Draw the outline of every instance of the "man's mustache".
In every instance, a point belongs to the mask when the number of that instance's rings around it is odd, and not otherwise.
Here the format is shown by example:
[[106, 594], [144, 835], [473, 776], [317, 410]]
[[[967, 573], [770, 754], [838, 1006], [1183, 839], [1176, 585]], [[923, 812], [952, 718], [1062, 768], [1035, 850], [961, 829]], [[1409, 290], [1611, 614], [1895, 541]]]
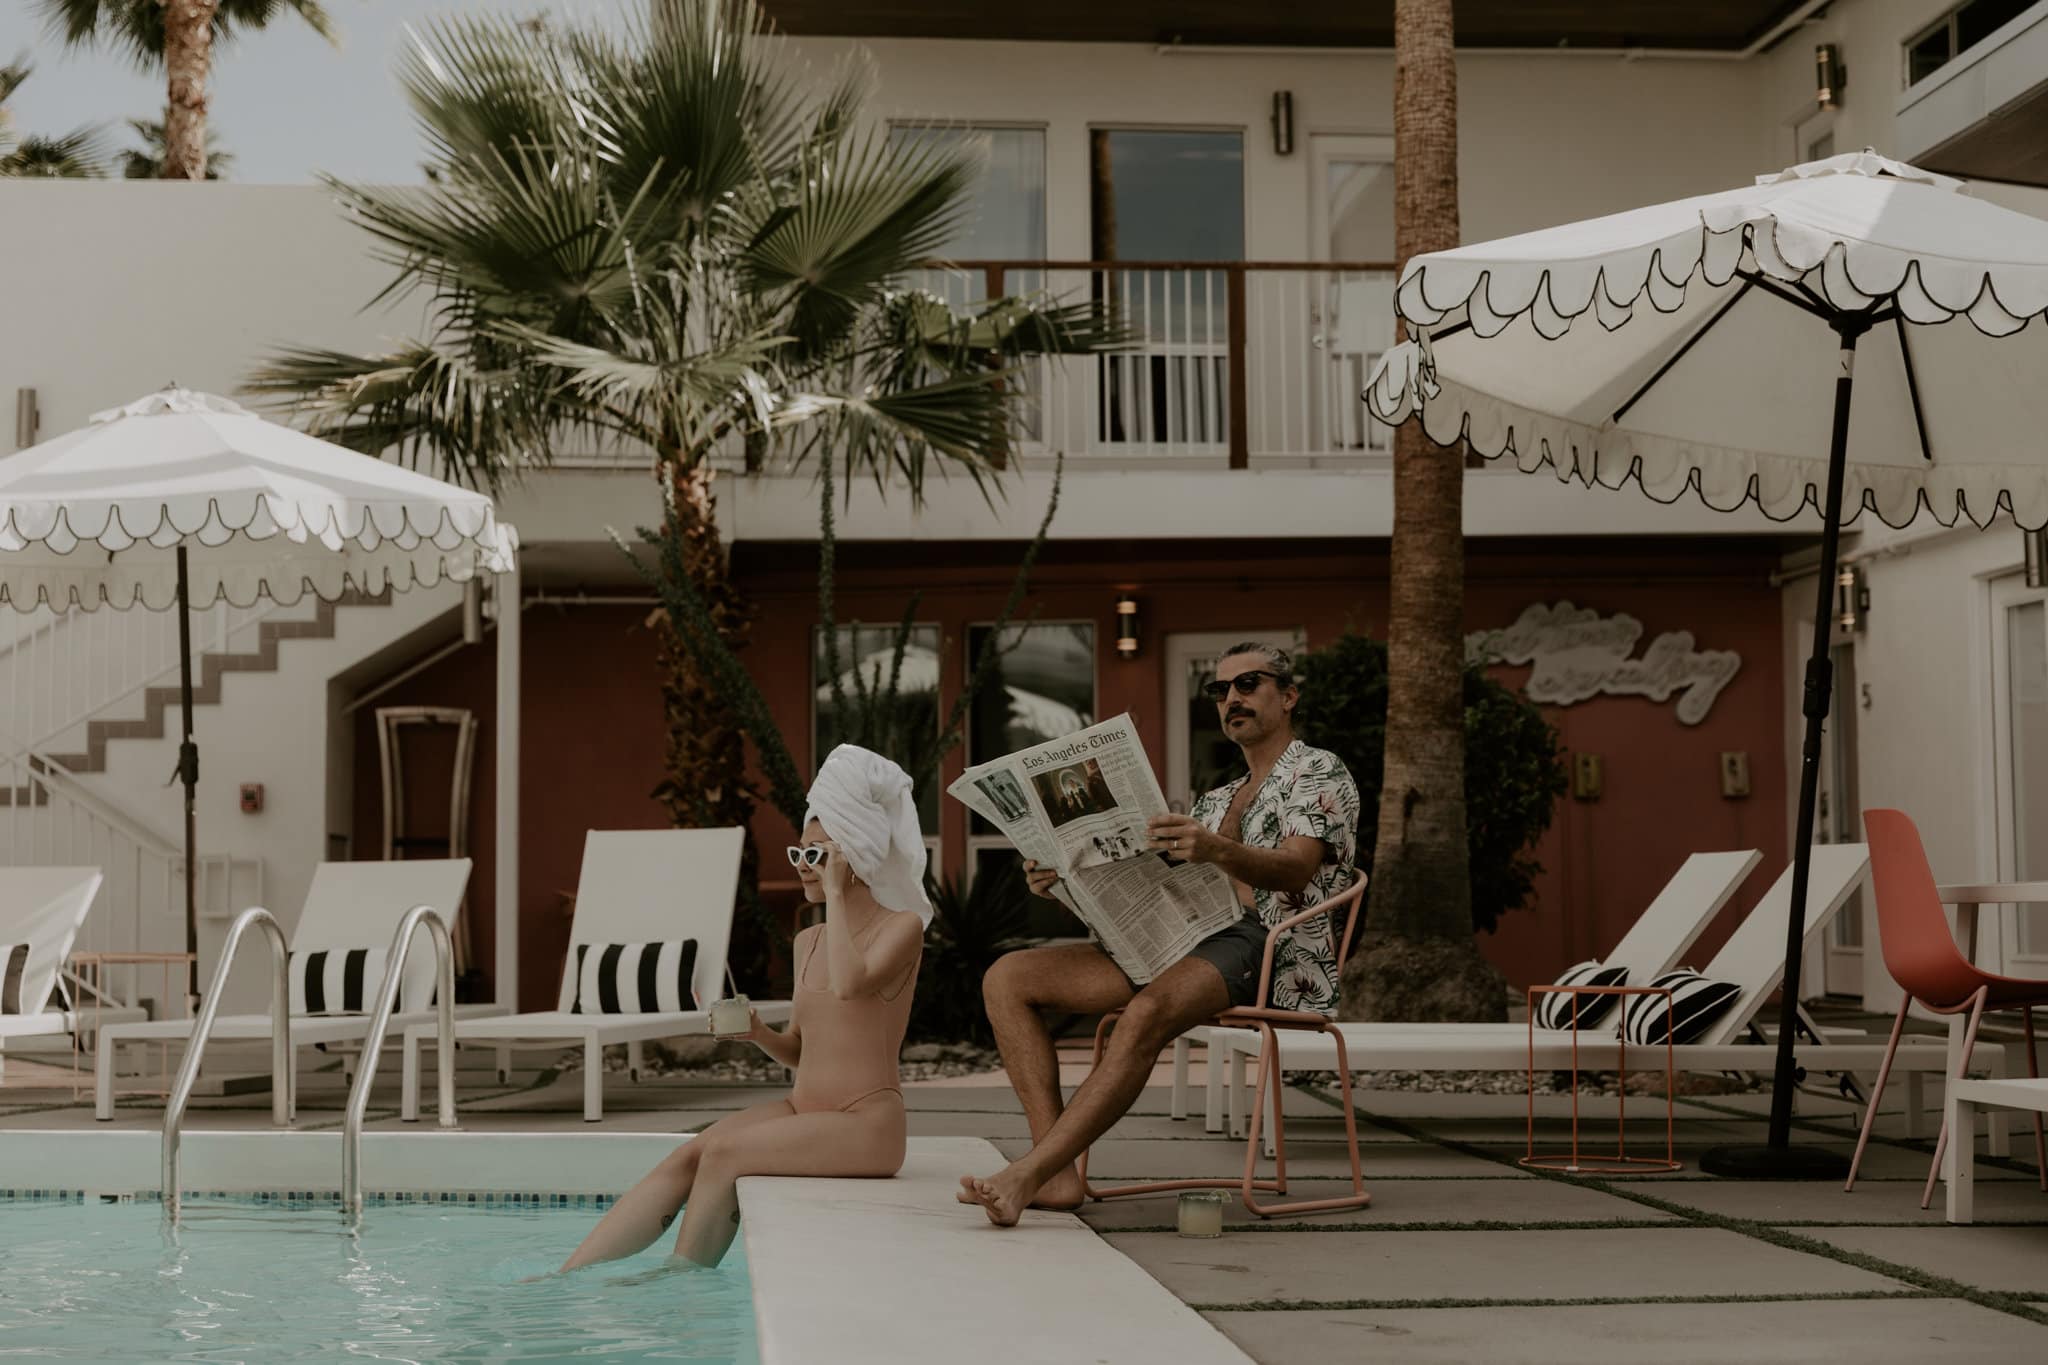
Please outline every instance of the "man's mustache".
[[1242, 717], [1247, 718], [1253, 718], [1255, 713], [1247, 708], [1233, 706], [1226, 712], [1226, 720]]

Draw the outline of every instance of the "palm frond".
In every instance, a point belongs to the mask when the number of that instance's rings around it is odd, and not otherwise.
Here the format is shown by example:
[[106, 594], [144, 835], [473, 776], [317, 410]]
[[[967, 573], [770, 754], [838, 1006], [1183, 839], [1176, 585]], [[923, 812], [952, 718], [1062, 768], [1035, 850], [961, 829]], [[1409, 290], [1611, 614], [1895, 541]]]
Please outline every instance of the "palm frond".
[[860, 140], [833, 144], [809, 167], [796, 198], [763, 218], [739, 260], [743, 286], [756, 293], [789, 295], [790, 330], [805, 353], [821, 353], [844, 339], [863, 309], [882, 299], [892, 282], [937, 253], [958, 228], [970, 201], [980, 166], [977, 147], [893, 143], [872, 132]]
[[416, 466], [425, 455], [439, 456], [448, 476], [495, 492], [508, 472], [547, 461], [550, 413], [534, 406], [534, 387], [515, 365], [492, 371], [477, 369], [473, 357], [414, 343], [381, 355], [360, 355], [318, 348], [286, 348], [248, 376], [244, 391], [283, 400], [280, 406], [303, 418], [313, 432], [362, 453], [381, 456], [392, 451]]
[[0, 159], [0, 178], [103, 178], [106, 173], [106, 150], [101, 132], [94, 128], [85, 128], [61, 136], [31, 135], [17, 139]]
[[[127, 123], [142, 145], [122, 149], [115, 158], [115, 166], [122, 177], [128, 179], [161, 179], [167, 157], [165, 124], [162, 120], [130, 119]], [[206, 131], [206, 180], [215, 181], [226, 179], [234, 161], [233, 155], [221, 150], [210, 123]]]
[[694, 456], [729, 429], [743, 425], [765, 430], [774, 417], [775, 393], [766, 366], [785, 339], [771, 336], [743, 338], [720, 347], [690, 349], [658, 344], [617, 351], [521, 327], [501, 328], [508, 340], [523, 347], [538, 363], [558, 373], [558, 387], [586, 410], [586, 420], [655, 444], [675, 443], [679, 453]]
[[[127, 57], [138, 68], [154, 71], [161, 68], [164, 58], [166, 8], [161, 0], [38, 0], [49, 32], [67, 47], [107, 47]], [[242, 30], [262, 30], [288, 14], [295, 15], [329, 42], [339, 41], [330, 16], [318, 0], [219, 0], [211, 25], [214, 46], [228, 48]]]

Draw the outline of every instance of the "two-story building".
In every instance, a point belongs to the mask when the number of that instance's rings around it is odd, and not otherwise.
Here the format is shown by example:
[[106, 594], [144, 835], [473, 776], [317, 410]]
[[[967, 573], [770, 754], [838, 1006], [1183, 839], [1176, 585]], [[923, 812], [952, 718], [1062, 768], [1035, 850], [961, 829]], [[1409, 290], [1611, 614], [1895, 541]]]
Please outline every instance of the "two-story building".
[[[841, 623], [893, 624], [919, 593], [914, 664], [939, 716], [951, 707], [1064, 459], [1059, 509], [1000, 688], [985, 694], [941, 775], [1079, 722], [1130, 711], [1175, 799], [1213, 783], [1230, 759], [1198, 690], [1218, 646], [1253, 636], [1315, 646], [1346, 630], [1384, 631], [1392, 502], [1388, 431], [1367, 419], [1357, 390], [1391, 334], [1393, 191], [1391, 4], [1258, 7], [1215, 0], [983, 8], [924, 0], [771, 0], [767, 9], [821, 73], [855, 43], [872, 52], [890, 136], [986, 140], [977, 217], [920, 285], [960, 302], [1026, 290], [1116, 300], [1138, 337], [1128, 353], [1038, 366], [1022, 432], [991, 507], [968, 479], [940, 480], [916, 506], [902, 488], [853, 487], [838, 522]], [[375, 710], [400, 703], [465, 707], [496, 735], [502, 697], [518, 698], [517, 815], [493, 803], [497, 744], [479, 744], [467, 844], [478, 865], [469, 908], [483, 966], [529, 1005], [553, 992], [585, 828], [657, 825], [662, 727], [649, 599], [606, 535], [655, 520], [657, 491], [636, 458], [567, 448], [503, 499], [523, 543], [515, 688], [505, 690], [502, 649], [463, 643], [456, 596], [218, 620], [218, 649], [269, 661], [229, 671], [198, 725], [213, 784], [201, 793], [214, 937], [254, 892], [289, 910], [321, 856], [379, 857], [384, 824]], [[2048, 4], [1883, 0], [1543, 5], [1467, 0], [1458, 6], [1461, 228], [1470, 241], [1742, 183], [1759, 173], [1865, 143], [1972, 178], [2022, 208], [2041, 182]], [[1584, 698], [1545, 707], [1573, 758], [1597, 758], [1556, 811], [1535, 903], [1482, 942], [1513, 982], [1537, 981], [1610, 946], [1689, 851], [1756, 846], [1766, 864], [1701, 946], [1709, 952], [1785, 861], [1796, 768], [1796, 663], [1813, 585], [1799, 570], [1815, 528], [1476, 467], [1466, 475], [1469, 629], [1492, 633], [1561, 603], [1638, 626], [1630, 649], [1580, 661]], [[0, 183], [0, 236], [18, 267], [0, 335], [0, 388], [33, 389], [46, 435], [168, 380], [229, 393], [280, 342], [369, 348], [413, 325], [402, 304], [365, 313], [387, 275], [320, 189], [298, 186]], [[2018, 533], [1866, 535], [1850, 551], [1874, 605], [1841, 644], [1855, 680], [1830, 767], [1830, 838], [1852, 836], [1857, 801], [1914, 807], [1938, 852], [1979, 871], [2038, 876], [2048, 853], [2028, 766], [2047, 668], [2040, 589], [2025, 587]], [[747, 660], [804, 764], [832, 731], [817, 636], [817, 488], [808, 470], [734, 471], [719, 481], [719, 521], [756, 620]], [[100, 617], [17, 630], [8, 732], [21, 749], [70, 753], [86, 721], [132, 709], [153, 665], [144, 626]], [[166, 738], [116, 740], [70, 797], [128, 836], [139, 868], [176, 821]], [[935, 793], [926, 824], [942, 874], [966, 879], [1011, 854]], [[1712, 688], [1628, 669], [1659, 637], [1681, 633], [1683, 652], [1734, 658]], [[1849, 916], [1806, 984], [1852, 994], [1864, 990], [1862, 919]], [[141, 873], [106, 933], [166, 937], [176, 923]], [[59, 662], [111, 652], [124, 685], [80, 692]], [[2018, 922], [2012, 951], [2048, 952], [2048, 927]], [[765, 848], [787, 842], [785, 822], [764, 808], [754, 831]], [[849, 659], [883, 647], [873, 629], [846, 638]], [[266, 785], [262, 811], [239, 808], [241, 782]], [[1530, 647], [1547, 658], [1572, 642], [1538, 632]]]

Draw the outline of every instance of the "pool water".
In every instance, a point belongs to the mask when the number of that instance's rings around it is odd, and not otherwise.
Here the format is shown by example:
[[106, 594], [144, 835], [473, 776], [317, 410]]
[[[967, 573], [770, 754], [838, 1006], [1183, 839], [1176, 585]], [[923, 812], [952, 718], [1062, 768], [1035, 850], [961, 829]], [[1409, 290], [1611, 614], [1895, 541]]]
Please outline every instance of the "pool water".
[[409, 1204], [370, 1207], [353, 1235], [333, 1203], [296, 1206], [188, 1202], [176, 1231], [165, 1226], [160, 1203], [0, 1201], [0, 1357], [96, 1361], [289, 1361], [353, 1357], [377, 1361], [686, 1361], [757, 1365], [757, 1342], [742, 1239], [717, 1271], [671, 1269], [669, 1235], [638, 1257], [522, 1284], [557, 1267], [599, 1217], [597, 1211]]

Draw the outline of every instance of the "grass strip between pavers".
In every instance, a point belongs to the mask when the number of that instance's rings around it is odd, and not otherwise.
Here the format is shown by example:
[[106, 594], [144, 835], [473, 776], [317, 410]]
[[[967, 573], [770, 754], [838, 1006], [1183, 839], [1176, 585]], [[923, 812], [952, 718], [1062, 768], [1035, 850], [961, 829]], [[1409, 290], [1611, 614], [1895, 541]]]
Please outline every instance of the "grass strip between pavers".
[[[1914, 1296], [1960, 1299], [2040, 1325], [2048, 1325], [2048, 1314], [2019, 1295], [1986, 1289], [1785, 1230], [1769, 1223], [1723, 1215], [1670, 1202], [1607, 1179], [1517, 1166], [1530, 1175], [1604, 1193], [1701, 1225], [1718, 1228], [1792, 1251], [1816, 1256], [1911, 1284], [1927, 1293]], [[1513, 1160], [1469, 1143], [1435, 1136], [1404, 1120], [1363, 1109], [1354, 1101], [1352, 1108], [1357, 1117], [1375, 1126], [1498, 1164], [1508, 1164]], [[1296, 1086], [1301, 1089], [1342, 1112], [1342, 1099], [1316, 1087]], [[1787, 1299], [1826, 1298], [1822, 1295], [1790, 1295]]]
[[1428, 1299], [1270, 1300], [1235, 1303], [1189, 1303], [1197, 1312], [1214, 1313], [1250, 1311], [1382, 1311], [1420, 1309], [1528, 1308], [1700, 1304], [1741, 1304], [1789, 1302], [1923, 1300], [1950, 1297], [1929, 1291], [1913, 1290], [1905, 1291], [1844, 1291], [1805, 1294], [1683, 1295], [1639, 1297], [1531, 1298], [1436, 1298]]

